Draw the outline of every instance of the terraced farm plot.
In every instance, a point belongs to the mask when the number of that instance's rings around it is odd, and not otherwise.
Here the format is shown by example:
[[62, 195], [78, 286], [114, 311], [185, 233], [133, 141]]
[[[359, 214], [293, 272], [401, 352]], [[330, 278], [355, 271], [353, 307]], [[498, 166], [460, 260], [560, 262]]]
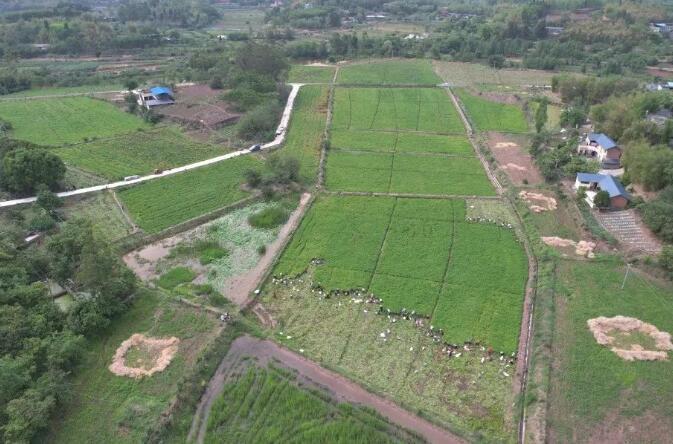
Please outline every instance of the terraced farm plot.
[[156, 168], [165, 169], [172, 168], [224, 154], [227, 150], [220, 146], [197, 142], [189, 138], [176, 128], [162, 128], [149, 131], [131, 133], [118, 137], [60, 148], [53, 151], [67, 164], [110, 180], [121, 180], [124, 176], [149, 174]]
[[317, 66], [295, 65], [291, 65], [288, 76], [288, 82], [307, 83], [328, 83], [332, 82], [334, 76], [335, 68], [334, 66]]
[[320, 155], [322, 137], [324, 133], [327, 108], [327, 86], [312, 86], [308, 85], [301, 88], [296, 99], [285, 143], [278, 153], [282, 156], [292, 157], [298, 159], [300, 163], [300, 175], [305, 182], [312, 183], [316, 179]]
[[456, 92], [466, 109], [468, 116], [475, 126], [475, 129], [482, 131], [494, 131], [514, 133], [524, 133], [528, 131], [528, 125], [523, 112], [519, 106], [495, 102], [479, 97], [473, 95], [462, 89], [457, 89]]
[[316, 267], [313, 277], [315, 284], [328, 290], [362, 288], [372, 291], [383, 300], [384, 307], [397, 311], [405, 308], [430, 317], [433, 324], [445, 330], [445, 339], [449, 342], [476, 341], [510, 353], [516, 349], [527, 268], [525, 256], [512, 231], [492, 225], [467, 223], [465, 219], [465, 203], [461, 200], [357, 197], [320, 197], [306, 216], [275, 269], [274, 274], [296, 276], [302, 274], [314, 258], [324, 259], [324, 264]]
[[328, 393], [316, 388], [310, 389], [300, 387], [290, 372], [270, 366], [268, 368], [250, 367], [239, 376], [230, 377], [221, 394], [213, 404], [207, 427], [205, 443], [232, 443], [239, 444], [252, 443], [256, 444], [286, 442], [301, 443], [306, 442], [361, 443], [405, 443], [422, 441], [388, 423], [375, 413], [361, 407], [332, 401]]
[[332, 122], [332, 129], [381, 130], [400, 130], [433, 132], [447, 134], [455, 133], [464, 135], [464, 128], [458, 113], [446, 92], [438, 88], [337, 88], [335, 92], [334, 114]]
[[137, 225], [149, 233], [154, 233], [203, 214], [231, 204], [249, 195], [240, 188], [245, 170], [259, 167], [259, 160], [250, 156], [240, 156], [209, 166], [143, 183], [120, 192], [119, 196]]
[[487, 196], [495, 194], [479, 160], [475, 157], [466, 157], [431, 155], [415, 155], [384, 153], [352, 152], [334, 150], [329, 153], [326, 168], [326, 185], [328, 189], [336, 191], [388, 192], [395, 193], [439, 195], [478, 195]]
[[402, 84], [409, 85], [414, 84], [435, 85], [441, 83], [441, 79], [434, 73], [431, 63], [426, 60], [394, 60], [382, 60], [365, 63], [355, 63], [341, 67], [338, 75], [337, 82], [344, 84], [372, 84], [376, 85], [397, 84]]
[[87, 138], [102, 138], [130, 132], [142, 128], [150, 127], [136, 116], [123, 112], [110, 103], [86, 97], [62, 98], [37, 99], [8, 101], [0, 101], [0, 118], [9, 121], [13, 126], [12, 137], [41, 145], [57, 146], [66, 144], [83, 142]]

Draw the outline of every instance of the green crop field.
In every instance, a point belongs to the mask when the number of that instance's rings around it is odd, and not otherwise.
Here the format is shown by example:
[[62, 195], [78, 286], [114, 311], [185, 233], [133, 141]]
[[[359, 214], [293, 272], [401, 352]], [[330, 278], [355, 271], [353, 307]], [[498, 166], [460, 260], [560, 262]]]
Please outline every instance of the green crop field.
[[338, 129], [385, 130], [401, 130], [464, 134], [464, 129], [461, 119], [445, 90], [435, 88], [337, 88], [335, 93], [334, 114], [331, 128]]
[[473, 123], [476, 130], [483, 131], [496, 131], [514, 133], [523, 133], [528, 131], [528, 125], [524, 114], [521, 108], [515, 105], [505, 104], [496, 102], [475, 96], [462, 89], [457, 89], [456, 92], [466, 109], [467, 114]]
[[250, 156], [241, 156], [209, 166], [143, 183], [119, 192], [119, 196], [135, 222], [146, 232], [154, 233], [203, 214], [231, 204], [249, 195], [240, 188], [245, 170], [259, 167], [259, 160]]
[[470, 156], [474, 155], [474, 151], [468, 139], [461, 135], [447, 135], [413, 132], [394, 132], [336, 129], [331, 132], [331, 147], [348, 150], [393, 152], [406, 153], [443, 153]]
[[[60, 443], [87, 442], [110, 443], [131, 443], [146, 442], [146, 432], [154, 427], [180, 389], [181, 379], [197, 367], [197, 359], [204, 348], [215, 339], [219, 326], [214, 316], [180, 304], [168, 302], [156, 293], [143, 290], [134, 301], [129, 310], [115, 320], [111, 327], [98, 337], [91, 339], [87, 342], [82, 364], [73, 378], [69, 395], [61, 400], [58, 411], [41, 442]], [[140, 380], [114, 375], [108, 368], [118, 346], [135, 333], [143, 333], [151, 337], [179, 337], [178, 352], [165, 370]]]
[[75, 94], [90, 94], [111, 91], [118, 92], [123, 91], [126, 89], [123, 85], [114, 83], [109, 84], [87, 85], [68, 87], [57, 87], [37, 88], [18, 92], [2, 96], [0, 96], [0, 101], [2, 101], [6, 98], [31, 97], [49, 96]]
[[329, 394], [316, 388], [310, 390], [300, 387], [291, 372], [271, 366], [267, 369], [251, 367], [241, 375], [230, 378], [224, 387], [223, 392], [214, 402], [208, 422], [205, 443], [268, 444], [282, 442], [303, 443], [314, 442], [347, 443], [413, 443], [422, 441], [388, 423], [377, 414], [361, 407], [332, 401]]
[[614, 427], [622, 431], [617, 439], [622, 442], [666, 442], [673, 432], [673, 399], [670, 395], [673, 391], [673, 362], [670, 358], [664, 361], [625, 361], [612, 352], [609, 347], [599, 345], [587, 326], [587, 320], [601, 316], [611, 317], [619, 315], [636, 318], [653, 325], [661, 331], [673, 333], [673, 286], [646, 277], [641, 272], [632, 270], [626, 281], [625, 288], [621, 289], [626, 267], [618, 261], [590, 262], [561, 261], [557, 269], [556, 322], [554, 330], [553, 359], [549, 405], [549, 422], [553, 435], [561, 442], [615, 442]]
[[291, 65], [288, 76], [288, 82], [305, 83], [328, 83], [332, 82], [336, 68], [333, 66], [317, 66], [295, 65]]
[[314, 282], [327, 290], [365, 288], [382, 298], [386, 307], [396, 311], [405, 308], [430, 317], [434, 324], [445, 330], [445, 339], [450, 342], [477, 341], [511, 353], [516, 349], [525, 281], [527, 272], [525, 256], [512, 231], [492, 225], [466, 223], [464, 201], [349, 196], [319, 198], [305, 218], [275, 269], [274, 273], [295, 276], [304, 272], [312, 259], [321, 258], [326, 262], [315, 269]]
[[325, 126], [327, 106], [327, 86], [304, 86], [300, 90], [296, 100], [285, 143], [279, 151], [279, 155], [298, 159], [301, 167], [300, 174], [305, 182], [310, 183], [316, 180], [321, 148], [321, 142]]
[[326, 170], [326, 185], [328, 189], [336, 191], [360, 191], [439, 195], [474, 195], [489, 196], [495, 194], [480, 162], [476, 157], [467, 157], [432, 155], [411, 155], [386, 153], [352, 152], [333, 150], [328, 155]]
[[381, 60], [364, 63], [356, 63], [347, 65], [340, 68], [337, 81], [343, 84], [371, 84], [375, 85], [394, 84], [416, 84], [433, 85], [441, 83], [441, 79], [434, 73], [431, 63], [427, 60], [409, 60], [393, 59], [391, 60]]
[[148, 128], [147, 124], [137, 117], [120, 110], [110, 103], [86, 97], [35, 99], [16, 101], [0, 101], [0, 118], [9, 121], [13, 126], [12, 137], [38, 144], [55, 146], [65, 144], [82, 142], [86, 139], [98, 137], [108, 137], [133, 131], [142, 128]]
[[129, 133], [118, 137], [60, 148], [53, 151], [67, 164], [110, 180], [120, 180], [125, 176], [137, 174], [141, 175], [151, 173], [155, 168], [164, 169], [176, 167], [224, 154], [227, 150], [222, 147], [194, 141], [176, 128], [169, 127], [149, 131]]

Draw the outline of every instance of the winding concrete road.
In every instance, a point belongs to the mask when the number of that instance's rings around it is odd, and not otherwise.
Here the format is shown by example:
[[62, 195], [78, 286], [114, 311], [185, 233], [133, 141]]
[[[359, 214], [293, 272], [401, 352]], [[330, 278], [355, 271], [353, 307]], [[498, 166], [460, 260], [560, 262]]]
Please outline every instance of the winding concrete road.
[[[253, 147], [245, 149], [175, 168], [166, 170], [160, 173], [143, 176], [136, 179], [125, 181], [120, 181], [58, 193], [56, 194], [60, 197], [68, 197], [129, 186], [148, 181], [207, 166], [226, 160], [248, 154], [253, 153]], [[284, 142], [286, 135], [291, 115], [294, 107], [294, 103], [300, 88], [305, 84], [297, 83], [291, 83], [291, 90], [278, 127], [276, 133], [277, 134], [274, 140], [265, 144], [261, 145], [261, 151], [279, 146]], [[0, 208], [26, 204], [36, 201], [36, 196], [4, 201], [0, 201]]]

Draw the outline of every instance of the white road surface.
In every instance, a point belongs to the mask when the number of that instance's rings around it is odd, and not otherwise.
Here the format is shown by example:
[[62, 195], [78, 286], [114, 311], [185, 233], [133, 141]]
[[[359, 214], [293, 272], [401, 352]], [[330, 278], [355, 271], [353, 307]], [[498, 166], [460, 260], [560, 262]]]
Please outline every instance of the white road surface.
[[[78, 189], [70, 191], [57, 193], [58, 197], [67, 197], [91, 193], [109, 189], [131, 186], [139, 183], [161, 178], [183, 172], [214, 164], [225, 160], [252, 153], [253, 147], [245, 149], [175, 168], [166, 170], [160, 173], [143, 176], [132, 180], [114, 182], [102, 185]], [[277, 130], [275, 139], [261, 146], [260, 150], [270, 149], [280, 145], [284, 142], [286, 135], [295, 100], [299, 90], [304, 84], [298, 83], [291, 83], [292, 87]], [[0, 208], [30, 203], [35, 202], [36, 196], [4, 201], [0, 201]]]

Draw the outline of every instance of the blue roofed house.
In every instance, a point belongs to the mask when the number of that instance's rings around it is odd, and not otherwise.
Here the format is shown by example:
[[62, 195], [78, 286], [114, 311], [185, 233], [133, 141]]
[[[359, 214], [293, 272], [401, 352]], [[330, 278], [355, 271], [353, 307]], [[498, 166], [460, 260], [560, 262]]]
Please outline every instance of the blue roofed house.
[[595, 206], [594, 201], [596, 194], [600, 191], [606, 191], [610, 198], [610, 209], [625, 209], [631, 199], [631, 197], [619, 180], [612, 176], [603, 174], [587, 173], [578, 173], [576, 177], [575, 189], [586, 188], [586, 201], [592, 208]]
[[148, 90], [138, 90], [134, 91], [137, 98], [138, 105], [142, 106], [148, 109], [158, 106], [166, 105], [170, 105], [175, 103], [174, 93], [170, 88], [162, 86], [156, 86], [151, 88]]
[[600, 162], [603, 169], [611, 169], [620, 168], [621, 164], [620, 161], [622, 154], [622, 149], [609, 137], [602, 133], [589, 133], [581, 140], [576, 153], [596, 160]]

